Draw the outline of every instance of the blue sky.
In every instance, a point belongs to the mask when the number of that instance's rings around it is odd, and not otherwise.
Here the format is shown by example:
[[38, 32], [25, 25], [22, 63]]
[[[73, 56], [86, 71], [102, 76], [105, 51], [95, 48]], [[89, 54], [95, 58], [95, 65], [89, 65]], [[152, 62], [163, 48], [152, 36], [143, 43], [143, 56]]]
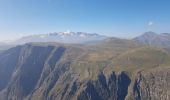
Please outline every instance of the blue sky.
[[109, 36], [124, 37], [128, 38], [136, 36], [146, 31], [152, 31], [160, 33], [165, 32], [170, 32], [170, 0], [0, 0], [0, 41], [4, 40], [13, 39], [25, 35], [46, 33], [53, 32], [59, 32], [68, 30], [75, 31], [79, 31], [93, 33], [97, 33]]

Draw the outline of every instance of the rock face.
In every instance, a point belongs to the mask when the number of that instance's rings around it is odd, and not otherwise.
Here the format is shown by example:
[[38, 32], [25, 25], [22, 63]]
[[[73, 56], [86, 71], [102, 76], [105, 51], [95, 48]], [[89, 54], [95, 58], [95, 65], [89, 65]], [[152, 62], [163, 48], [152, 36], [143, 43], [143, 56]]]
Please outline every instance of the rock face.
[[164, 70], [158, 69], [160, 70], [156, 70], [147, 72], [139, 72], [136, 78], [133, 88], [133, 92], [134, 98], [132, 99], [141, 100], [169, 100], [170, 98], [170, 69], [166, 69]]
[[99, 74], [99, 75], [97, 80], [93, 82], [88, 82], [86, 87], [81, 93], [78, 97], [78, 100], [83, 100], [81, 99], [86, 100], [124, 100], [127, 94], [128, 89], [128, 85], [129, 86], [131, 81], [127, 74], [123, 72], [121, 72], [121, 73], [117, 75], [113, 72], [107, 80], [106, 78], [103, 74]]
[[1, 68], [0, 73], [0, 90], [4, 89], [7, 85], [10, 80], [11, 77], [15, 68], [15, 67], [17, 64], [19, 58], [20, 50], [21, 52], [21, 47], [15, 47], [17, 48], [13, 48], [9, 50], [4, 53], [0, 54], [0, 70]]
[[[94, 58], [102, 56], [103, 57], [104, 52], [98, 51], [100, 56], [97, 56], [96, 51], [94, 52], [94, 48], [91, 46], [89, 51], [80, 46], [69, 46], [57, 44], [58, 45], [49, 45], [25, 44], [27, 45], [20, 46], [10, 49], [0, 54], [0, 100], [170, 100], [170, 71], [169, 67], [160, 69], [159, 67], [152, 70], [152, 68], [145, 70], [133, 71], [123, 70], [117, 71], [112, 69], [106, 70], [110, 66], [114, 66], [114, 64], [108, 62], [108, 60], [104, 61], [98, 60], [98, 59], [94, 61]], [[89, 57], [93, 57], [93, 63]], [[89, 61], [83, 59], [87, 57]]]

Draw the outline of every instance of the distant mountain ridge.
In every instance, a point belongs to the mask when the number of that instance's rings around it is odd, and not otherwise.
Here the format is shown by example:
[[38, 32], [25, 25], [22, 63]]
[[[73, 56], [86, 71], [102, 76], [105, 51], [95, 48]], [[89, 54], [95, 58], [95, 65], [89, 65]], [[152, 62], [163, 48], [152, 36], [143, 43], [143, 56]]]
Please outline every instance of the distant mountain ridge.
[[163, 33], [159, 34], [152, 32], [145, 32], [145, 33], [133, 39], [134, 40], [138, 42], [143, 44], [157, 46], [161, 47], [170, 48], [170, 33]]
[[[3, 48], [4, 46], [6, 47], [7, 45], [7, 48], [12, 46], [10, 45], [20, 45], [28, 43], [37, 42], [55, 42], [59, 43], [74, 44], [81, 44], [90, 43], [90, 44], [94, 43], [98, 43], [100, 42], [109, 40], [115, 38], [115, 39], [119, 39], [120, 38], [113, 37], [109, 37], [102, 35], [100, 35], [95, 33], [77, 32], [73, 32], [67, 31], [65, 32], [56, 32], [45, 34], [41, 34], [26, 36], [23, 37], [14, 41], [9, 41], [4, 43], [0, 44], [0, 47], [2, 47], [1, 45], [3, 44]], [[164, 33], [158, 34], [154, 32], [150, 31], [149, 32], [145, 32], [145, 33], [132, 39], [129, 39], [137, 42], [141, 44], [148, 45], [158, 46], [159, 47], [170, 48], [170, 33]], [[9, 44], [10, 46], [8, 46]]]
[[69, 31], [65, 32], [57, 32], [46, 34], [35, 35], [23, 37], [13, 42], [16, 44], [23, 44], [31, 42], [52, 42], [67, 43], [84, 43], [96, 41], [102, 40], [106, 38], [106, 36], [101, 35], [94, 33], [77, 32], [72, 32]]

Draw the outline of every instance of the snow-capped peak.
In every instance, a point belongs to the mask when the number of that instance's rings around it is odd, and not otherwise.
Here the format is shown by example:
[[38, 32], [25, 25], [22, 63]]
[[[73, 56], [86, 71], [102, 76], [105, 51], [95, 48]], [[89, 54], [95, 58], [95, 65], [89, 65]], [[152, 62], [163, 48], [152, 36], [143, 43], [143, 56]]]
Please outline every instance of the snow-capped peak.
[[72, 34], [74, 33], [69, 30], [68, 30], [64, 32], [61, 32], [58, 34], [63, 35], [74, 35]]
[[70, 30], [66, 30], [68, 31], [64, 32], [64, 34], [70, 34], [71, 33]]
[[23, 37], [20, 39], [16, 40], [16, 43], [21, 44], [31, 42], [54, 42], [69, 43], [84, 43], [94, 41], [102, 40], [106, 38], [105, 36], [100, 35], [92, 33], [78, 32], [72, 32], [68, 30], [65, 32], [55, 32], [46, 34], [42, 34], [29, 36]]

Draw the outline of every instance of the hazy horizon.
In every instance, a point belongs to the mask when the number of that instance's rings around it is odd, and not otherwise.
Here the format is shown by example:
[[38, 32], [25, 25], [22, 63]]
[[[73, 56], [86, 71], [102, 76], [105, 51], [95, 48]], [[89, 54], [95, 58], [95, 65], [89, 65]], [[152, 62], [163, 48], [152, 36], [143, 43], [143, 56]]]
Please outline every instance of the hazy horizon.
[[29, 35], [38, 34], [44, 34], [54, 32], [63, 32], [69, 29], [74, 32], [80, 32], [97, 33], [103, 35], [117, 37], [127, 38], [131, 38], [139, 35], [147, 31], [152, 31], [158, 33], [169, 33], [170, 31], [169, 27], [170, 25], [170, 11], [167, 9], [170, 9], [170, 1], [150, 0], [135, 1], [135, 0], [93, 0], [94, 1], [88, 0], [73, 0], [75, 1], [67, 0], [28, 0], [30, 1], [22, 0], [0, 0], [0, 14], [1, 12], [0, 21], [0, 41], [9, 40], [13, 40], [20, 37]]

